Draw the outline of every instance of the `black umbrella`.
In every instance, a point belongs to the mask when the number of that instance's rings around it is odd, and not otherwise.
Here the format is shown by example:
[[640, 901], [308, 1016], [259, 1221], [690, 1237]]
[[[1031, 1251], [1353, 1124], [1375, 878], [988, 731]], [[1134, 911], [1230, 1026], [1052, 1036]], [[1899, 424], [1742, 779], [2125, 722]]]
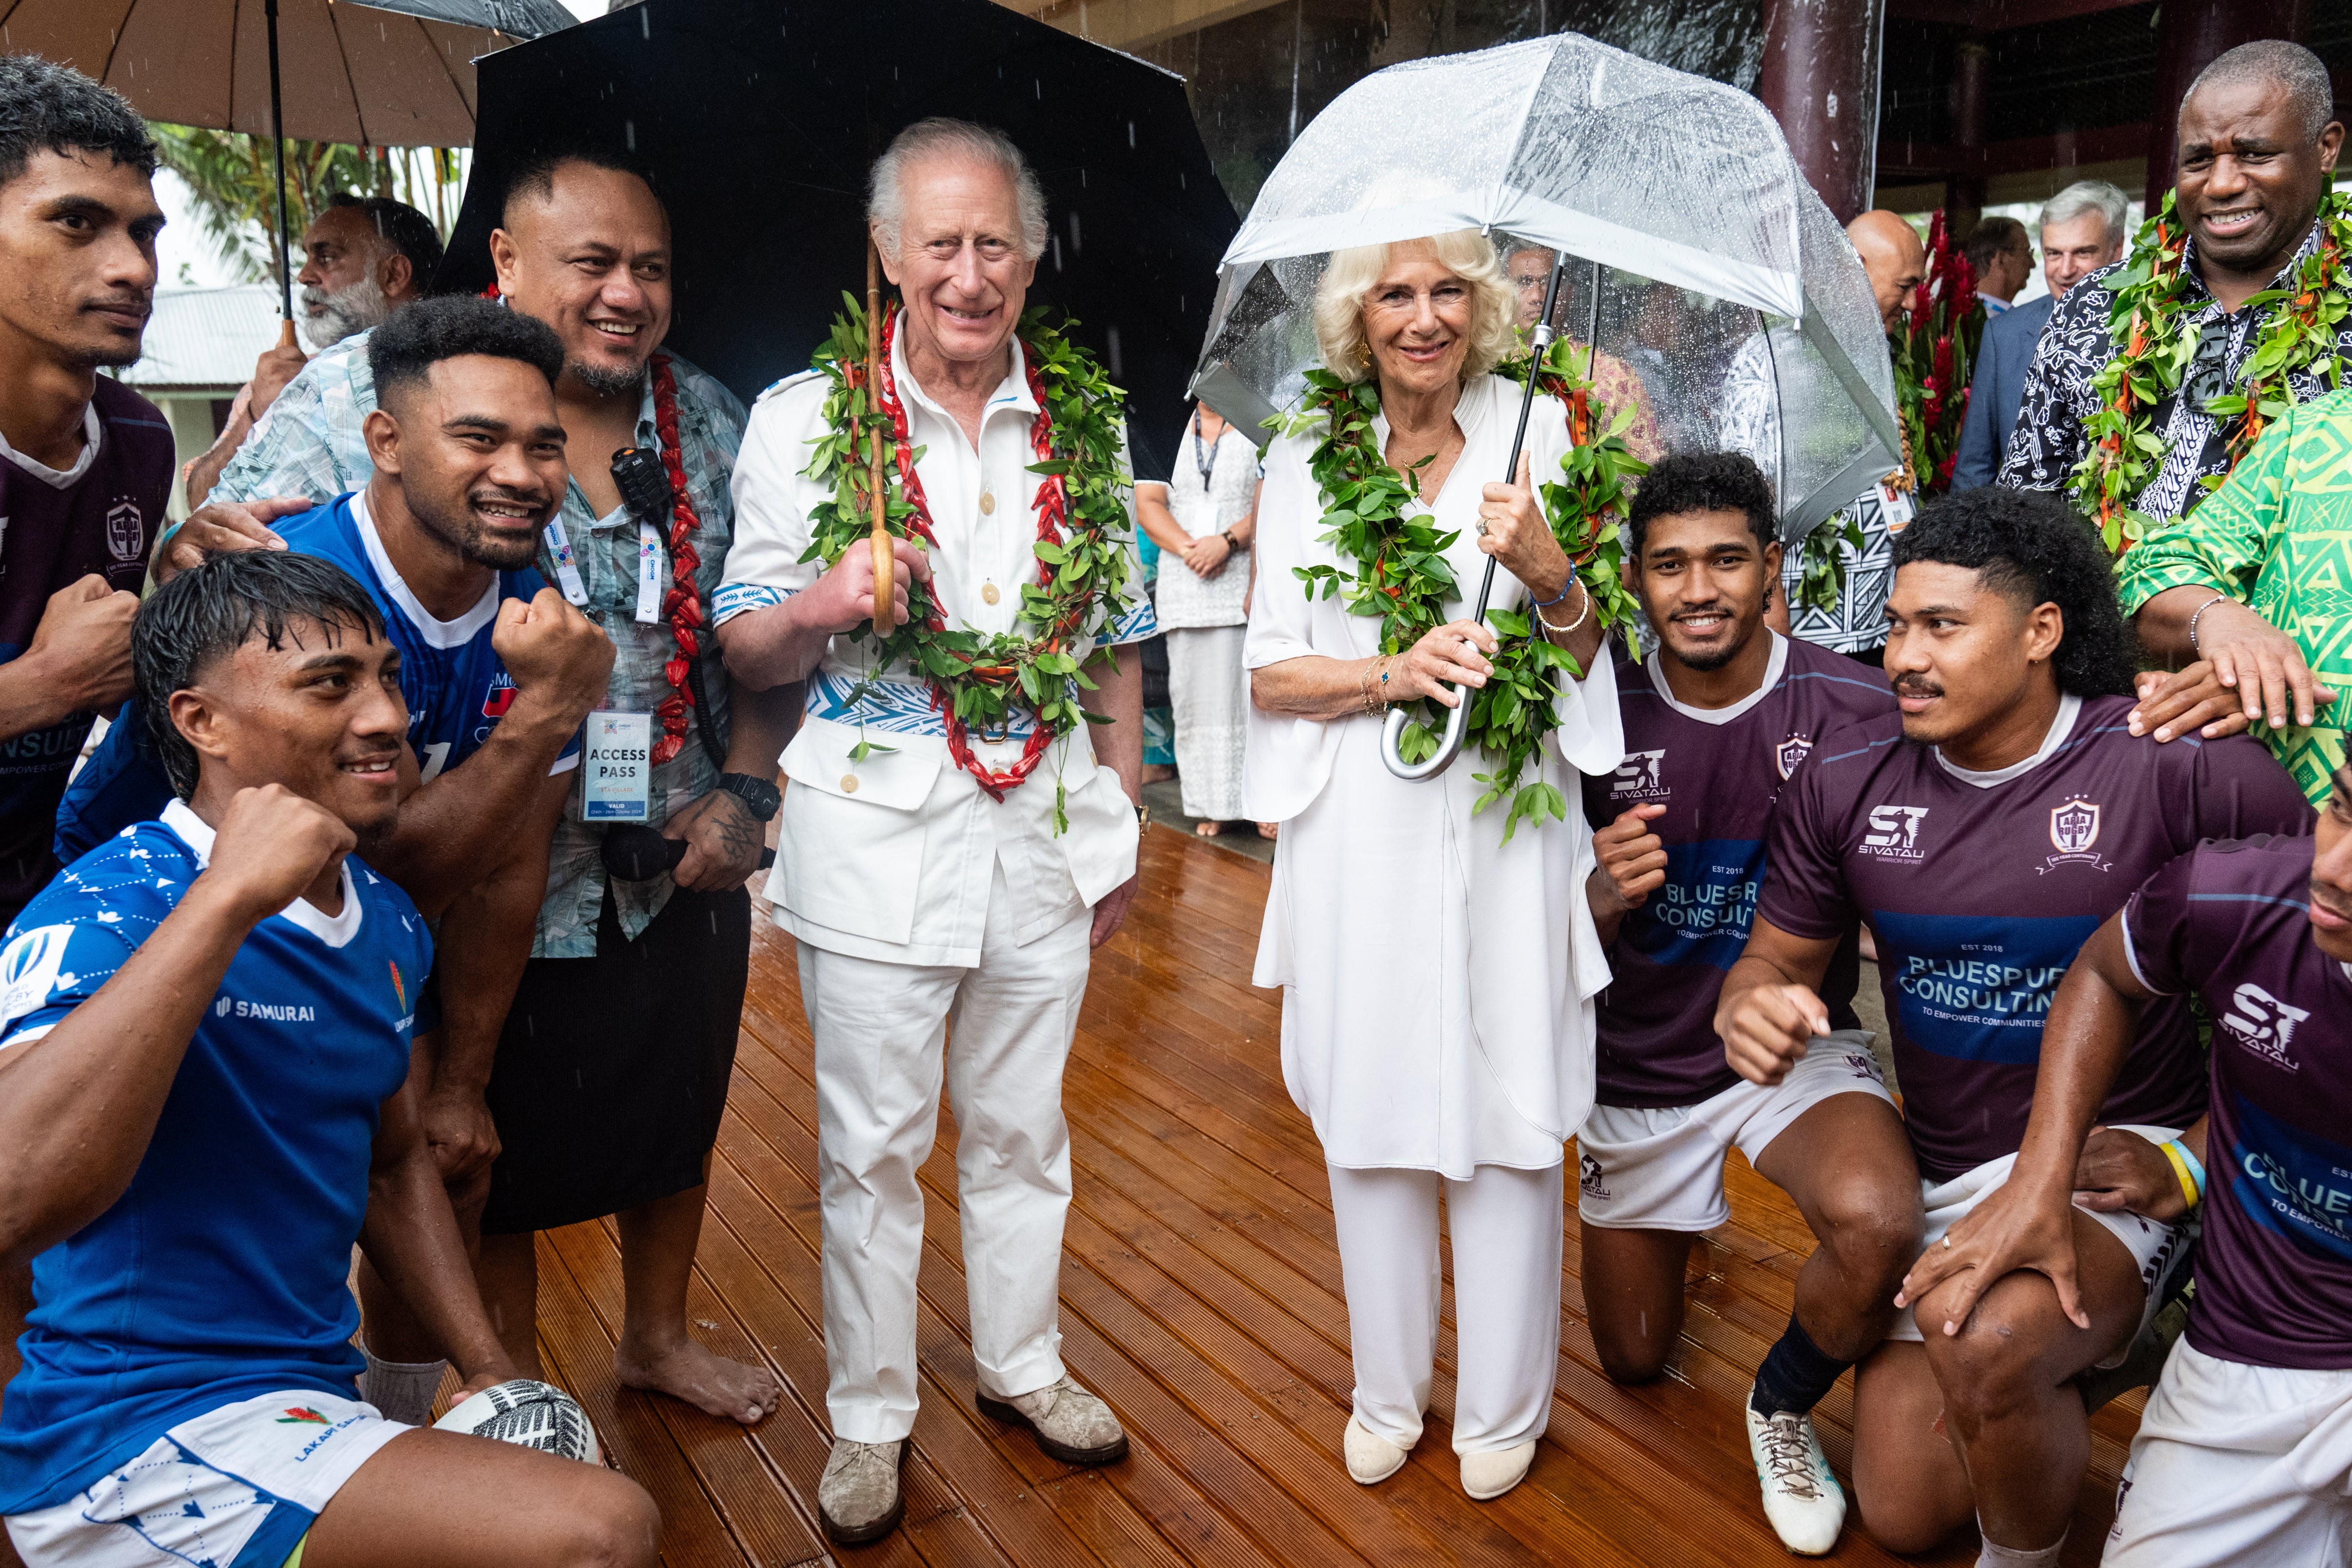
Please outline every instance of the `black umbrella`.
[[488, 245], [509, 168], [544, 152], [599, 145], [631, 154], [649, 169], [675, 226], [676, 317], [667, 342], [746, 399], [807, 363], [845, 292], [863, 293], [863, 181], [871, 160], [900, 129], [930, 114], [987, 122], [1007, 132], [1033, 163], [1047, 195], [1053, 233], [1031, 300], [1065, 309], [1129, 397], [1130, 432], [1139, 475], [1165, 479], [1177, 448], [1188, 382], [1206, 328], [1218, 263], [1237, 223], [1202, 145], [1179, 77], [982, 0], [884, 0], [776, 5], [773, 0], [652, 0], [479, 61], [478, 130], [470, 182], [438, 285], [476, 291], [492, 280]]

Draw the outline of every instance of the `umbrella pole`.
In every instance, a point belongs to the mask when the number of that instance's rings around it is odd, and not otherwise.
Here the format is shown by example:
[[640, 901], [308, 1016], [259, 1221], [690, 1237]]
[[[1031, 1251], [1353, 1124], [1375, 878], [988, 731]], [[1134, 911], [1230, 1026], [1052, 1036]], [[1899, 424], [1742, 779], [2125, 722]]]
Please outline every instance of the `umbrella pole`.
[[291, 281], [289, 207], [286, 188], [277, 0], [265, 0], [265, 7], [276, 191], [278, 268], [281, 297], [281, 329], [278, 347], [296, 347], [296, 327], [291, 312]]
[[[874, 574], [874, 627], [877, 642], [890, 636], [894, 621], [894, 554], [887, 525], [887, 489], [884, 473], [885, 438], [878, 427], [873, 433], [867, 468], [867, 491], [872, 512], [870, 545]], [[866, 247], [867, 364], [866, 384], [869, 405], [879, 413], [881, 313], [878, 251], [870, 232]]]

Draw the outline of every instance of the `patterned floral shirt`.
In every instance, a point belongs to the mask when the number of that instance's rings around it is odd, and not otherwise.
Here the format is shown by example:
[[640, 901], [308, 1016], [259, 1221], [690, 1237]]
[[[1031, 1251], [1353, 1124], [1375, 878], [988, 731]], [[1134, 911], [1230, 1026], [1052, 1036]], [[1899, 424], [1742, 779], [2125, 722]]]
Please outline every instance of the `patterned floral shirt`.
[[[2341, 693], [2352, 693], [2352, 387], [2293, 407], [2271, 426], [2222, 486], [2192, 513], [2148, 534], [2122, 560], [2118, 588], [2128, 613], [2169, 588], [2190, 585], [2224, 592], [2294, 638], [2318, 680]], [[2273, 731], [2259, 723], [2254, 729], [2315, 806], [2326, 806], [2334, 772], [2345, 763], [2348, 694], [2317, 714], [2324, 723]]]
[[[223, 500], [299, 495], [321, 501], [364, 486], [373, 472], [360, 426], [376, 402], [362, 332], [324, 350], [285, 388], [223, 475], [215, 495]], [[676, 646], [667, 623], [640, 624], [635, 619], [638, 545], [635, 523], [621, 510], [599, 519], [576, 482], [568, 488], [561, 515], [590, 602], [582, 609], [613, 638], [617, 653], [606, 700], [613, 710], [650, 712], [669, 691], [663, 667]], [[741, 404], [720, 384], [672, 353], [687, 488], [700, 523], [693, 542], [701, 561], [697, 576], [707, 622], [733, 537], [733, 507], [729, 480], [746, 422]], [[533, 957], [593, 957], [606, 879], [598, 854], [603, 830], [581, 820], [576, 793], [555, 833]], [[714, 787], [719, 773], [699, 735], [690, 735], [677, 756], [652, 772], [656, 816], [675, 814]], [[666, 876], [651, 881], [611, 885], [623, 931], [632, 942], [664, 906], [675, 884]], [[713, 656], [706, 663], [705, 684], [718, 735], [727, 732], [724, 666]], [[650, 379], [638, 413], [636, 442], [650, 448], [658, 445]], [[543, 541], [538, 570], [551, 584], [559, 577]]]
[[[2084, 422], [2096, 410], [2091, 383], [2118, 350], [2107, 328], [2115, 293], [2107, 284], [2130, 264], [2128, 258], [2086, 276], [2054, 308], [2027, 373], [2021, 407], [1997, 481], [2019, 489], [2062, 491], [2088, 448]], [[2219, 480], [2228, 470], [2227, 427], [2216, 423], [2197, 401], [2175, 393], [2159, 401], [2152, 412], [2152, 429], [2167, 445], [2166, 456], [2137, 502], [2139, 510], [2158, 519], [2178, 518], [2194, 508], [2205, 493], [2200, 481]], [[2191, 237], [2184, 258], [2187, 289], [2180, 318], [2183, 332], [2221, 331], [2227, 334], [2226, 372], [2233, 389], [2242, 375], [2271, 306], [2252, 303], [2228, 313], [2202, 283]], [[2288, 377], [2295, 402], [2306, 402], [2328, 390], [2322, 365]], [[2321, 237], [2317, 222], [2273, 284], [2282, 283], [2315, 252]], [[2337, 355], [2352, 359], [2352, 316], [2338, 327]]]

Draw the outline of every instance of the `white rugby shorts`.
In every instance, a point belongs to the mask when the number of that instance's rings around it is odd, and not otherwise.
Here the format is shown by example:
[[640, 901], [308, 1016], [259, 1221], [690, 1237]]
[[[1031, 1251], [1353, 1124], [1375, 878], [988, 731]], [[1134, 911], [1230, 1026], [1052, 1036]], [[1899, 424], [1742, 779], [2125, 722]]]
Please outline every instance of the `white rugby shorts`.
[[1842, 1093], [1867, 1093], [1893, 1105], [1865, 1030], [1841, 1030], [1813, 1038], [1779, 1086], [1762, 1086], [1744, 1079], [1694, 1107], [1645, 1109], [1595, 1106], [1578, 1135], [1581, 1222], [1604, 1228], [1704, 1232], [1730, 1222], [1721, 1170], [1727, 1150], [1737, 1146], [1752, 1164], [1774, 1139], [1813, 1106]]
[[277, 1568], [291, 1554], [333, 1495], [392, 1439], [414, 1428], [386, 1419], [371, 1405], [302, 1389], [270, 1394], [226, 1405], [181, 1423], [75, 1499], [5, 1521], [9, 1535], [27, 1568], [178, 1568], [210, 1563], [221, 1568]]
[[[2187, 1239], [2183, 1228], [2131, 1213], [2083, 1210], [2126, 1246], [2140, 1274], [2144, 1293], [2143, 1313], [2137, 1330], [2097, 1367], [2104, 1371], [2120, 1364], [2161, 1303], [2164, 1284]], [[2006, 1182], [2018, 1157], [2013, 1153], [1985, 1163], [1943, 1183], [1922, 1180], [1922, 1201], [1926, 1213], [1925, 1248], [1934, 1248], [1958, 1221]], [[1900, 1310], [1887, 1336], [1890, 1340], [1923, 1342], [1912, 1307]], [[2180, 1130], [2134, 1124], [2113, 1124], [2117, 1130], [2133, 1132], [2158, 1144], [2179, 1138]]]
[[2102, 1558], [2105, 1568], [2205, 1568], [2259, 1563], [2267, 1568], [2339, 1568], [2352, 1561], [2352, 1370], [2296, 1370], [2240, 1363], [2202, 1353], [2184, 1339], [2175, 1345], [2146, 1409], [2118, 1489], [2116, 1519]]

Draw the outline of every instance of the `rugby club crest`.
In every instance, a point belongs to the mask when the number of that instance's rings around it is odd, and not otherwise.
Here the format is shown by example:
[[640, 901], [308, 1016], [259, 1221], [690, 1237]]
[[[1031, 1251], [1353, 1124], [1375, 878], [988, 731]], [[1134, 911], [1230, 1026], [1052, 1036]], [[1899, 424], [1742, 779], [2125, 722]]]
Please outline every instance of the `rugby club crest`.
[[1780, 780], [1787, 781], [1810, 752], [1813, 744], [1808, 735], [1793, 734], [1776, 746], [1774, 756], [1777, 770]]
[[2040, 871], [2045, 873], [2062, 864], [2084, 863], [2103, 870], [2107, 867], [2093, 851], [2100, 834], [2103, 813], [2102, 805], [2074, 796], [2051, 810], [2049, 837], [2058, 853], [2047, 858]]
[[126, 499], [113, 506], [105, 516], [107, 546], [116, 562], [125, 563], [141, 560], [143, 553], [143, 519], [140, 506]]

